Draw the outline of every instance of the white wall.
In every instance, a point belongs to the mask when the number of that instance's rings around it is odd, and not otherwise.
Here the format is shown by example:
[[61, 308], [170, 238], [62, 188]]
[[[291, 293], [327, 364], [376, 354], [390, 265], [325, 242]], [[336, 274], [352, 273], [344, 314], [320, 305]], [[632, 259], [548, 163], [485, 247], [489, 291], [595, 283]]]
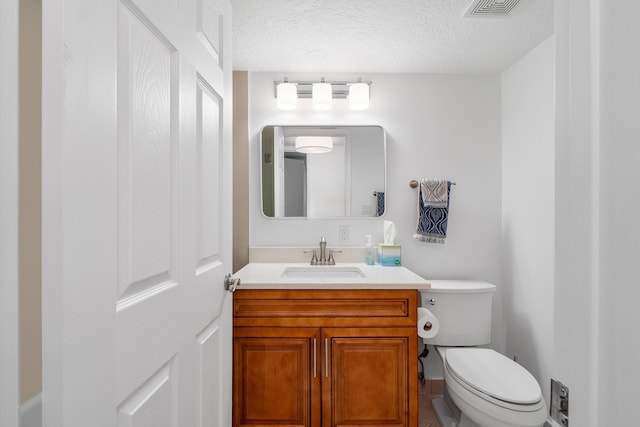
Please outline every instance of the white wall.
[[554, 241], [555, 194], [554, 190], [555, 108], [555, 42], [552, 36], [502, 73], [502, 222], [503, 302], [506, 333], [506, 354], [510, 357], [516, 356], [518, 361], [536, 377], [548, 403], [550, 378], [553, 364]]
[[[328, 112], [316, 112], [311, 109], [309, 100], [299, 100], [298, 110], [288, 112], [277, 110], [273, 82], [283, 78], [283, 74], [267, 73], [249, 73], [250, 246], [294, 246], [315, 247], [324, 234], [331, 248], [338, 243], [338, 225], [350, 225], [351, 245], [364, 246], [364, 234], [372, 234], [375, 241], [382, 241], [382, 220], [390, 220], [395, 223], [399, 234], [396, 242], [402, 245], [402, 264], [426, 278], [482, 279], [500, 285], [501, 269], [501, 244], [500, 78], [494, 75], [427, 75], [417, 74], [323, 75], [327, 80], [354, 79], [372, 80], [370, 109], [362, 111], [350, 111], [343, 100], [335, 100], [333, 109]], [[265, 125], [299, 125], [303, 124], [380, 125], [387, 131], [388, 172], [387, 183], [387, 211], [382, 218], [327, 220], [285, 219], [267, 219], [260, 214], [259, 175], [259, 133]], [[409, 187], [409, 181], [423, 177], [446, 178], [457, 182], [451, 193], [450, 215], [447, 241], [444, 245], [423, 243], [412, 238], [416, 227], [417, 191]], [[494, 347], [502, 349], [499, 293], [494, 306]], [[319, 79], [320, 75], [287, 73], [289, 80], [306, 80]]]

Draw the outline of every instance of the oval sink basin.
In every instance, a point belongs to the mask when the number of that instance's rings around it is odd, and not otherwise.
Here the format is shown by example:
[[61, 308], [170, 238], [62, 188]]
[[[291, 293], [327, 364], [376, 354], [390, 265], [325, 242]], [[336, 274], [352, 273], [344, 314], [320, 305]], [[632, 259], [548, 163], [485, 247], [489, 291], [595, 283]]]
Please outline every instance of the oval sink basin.
[[366, 276], [360, 268], [352, 266], [309, 266], [307, 267], [287, 267], [283, 270], [282, 277], [285, 278], [313, 279], [348, 278], [362, 278]]

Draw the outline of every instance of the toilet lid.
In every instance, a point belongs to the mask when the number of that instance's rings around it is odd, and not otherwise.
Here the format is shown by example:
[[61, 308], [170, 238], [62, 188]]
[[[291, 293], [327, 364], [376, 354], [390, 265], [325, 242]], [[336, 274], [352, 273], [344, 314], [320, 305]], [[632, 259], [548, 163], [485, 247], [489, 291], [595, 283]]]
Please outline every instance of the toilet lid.
[[461, 380], [471, 387], [494, 398], [507, 402], [518, 404], [533, 404], [541, 401], [541, 390], [536, 380], [529, 372], [516, 362], [490, 349], [472, 348], [451, 348], [446, 351], [446, 362], [449, 369]]

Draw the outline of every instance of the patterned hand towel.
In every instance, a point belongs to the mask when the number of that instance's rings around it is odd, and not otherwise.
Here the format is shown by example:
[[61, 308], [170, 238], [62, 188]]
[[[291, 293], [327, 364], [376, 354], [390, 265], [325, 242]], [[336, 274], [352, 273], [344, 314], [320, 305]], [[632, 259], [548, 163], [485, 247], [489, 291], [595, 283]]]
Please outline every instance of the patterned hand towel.
[[443, 244], [446, 238], [448, 217], [449, 195], [451, 183], [446, 180], [424, 179], [420, 181], [418, 195], [418, 211], [417, 230], [413, 237], [419, 240], [427, 242]]
[[378, 191], [375, 193], [376, 197], [376, 216], [381, 216], [384, 214], [385, 208], [385, 192]]

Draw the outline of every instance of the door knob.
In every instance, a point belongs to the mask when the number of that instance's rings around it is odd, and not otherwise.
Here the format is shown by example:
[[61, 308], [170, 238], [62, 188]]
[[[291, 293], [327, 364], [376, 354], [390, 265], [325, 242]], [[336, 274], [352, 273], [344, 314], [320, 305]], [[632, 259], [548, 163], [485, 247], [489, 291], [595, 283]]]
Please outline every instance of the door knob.
[[240, 279], [233, 278], [232, 274], [228, 273], [225, 277], [224, 280], [224, 286], [226, 291], [233, 293], [240, 284]]

